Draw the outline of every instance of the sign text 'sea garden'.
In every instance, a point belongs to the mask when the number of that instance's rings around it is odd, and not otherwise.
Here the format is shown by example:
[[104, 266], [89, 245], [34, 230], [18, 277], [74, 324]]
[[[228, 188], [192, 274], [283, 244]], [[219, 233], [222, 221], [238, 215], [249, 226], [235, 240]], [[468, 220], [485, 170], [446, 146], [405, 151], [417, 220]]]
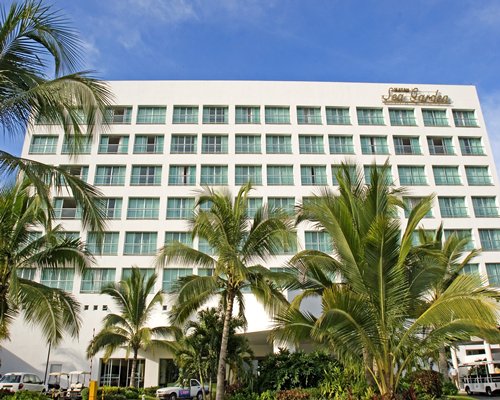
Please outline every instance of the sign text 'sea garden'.
[[417, 88], [410, 89], [408, 88], [389, 88], [387, 95], [382, 95], [382, 101], [387, 104], [424, 104], [447, 105], [451, 103], [451, 100], [448, 95], [443, 95], [437, 90], [434, 92], [425, 92], [421, 91]]

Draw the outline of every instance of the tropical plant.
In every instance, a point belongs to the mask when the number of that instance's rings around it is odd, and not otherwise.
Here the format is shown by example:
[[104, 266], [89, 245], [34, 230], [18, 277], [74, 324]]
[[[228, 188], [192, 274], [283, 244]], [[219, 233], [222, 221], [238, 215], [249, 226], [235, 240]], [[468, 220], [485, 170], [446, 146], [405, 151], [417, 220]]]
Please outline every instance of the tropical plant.
[[[37, 196], [32, 195], [29, 182], [21, 181], [12, 186], [4, 187], [0, 191], [0, 341], [9, 338], [9, 327], [15, 316], [22, 315], [27, 322], [41, 326], [43, 334], [49, 343], [56, 344], [60, 341], [64, 332], [68, 332], [73, 337], [77, 336], [81, 322], [78, 316], [80, 305], [69, 293], [59, 289], [45, 286], [23, 277], [25, 272], [34, 272], [37, 268], [41, 270], [68, 267], [75, 268], [81, 272], [93, 262], [80, 239], [66, 237], [60, 225], [52, 226], [49, 212]], [[35, 229], [44, 230], [37, 233]]]
[[[306, 250], [296, 255], [292, 262], [305, 272], [312, 266], [323, 265], [340, 278], [339, 282], [321, 290], [322, 311], [318, 318], [294, 305], [278, 316], [275, 336], [283, 340], [298, 341], [311, 338], [329, 347], [341, 361], [365, 366], [383, 397], [391, 398], [397, 389], [400, 379], [408, 364], [424, 350], [436, 349], [459, 338], [467, 338], [471, 333], [500, 340], [496, 320], [498, 292], [482, 285], [478, 276], [458, 275], [436, 301], [420, 312], [415, 311], [429, 295], [435, 280], [435, 270], [420, 260], [421, 249], [412, 245], [412, 236], [421, 220], [431, 208], [432, 197], [423, 198], [411, 211], [406, 226], [402, 227], [396, 212], [403, 207], [399, 192], [391, 187], [387, 179], [388, 163], [383, 166], [371, 169], [371, 185], [364, 185], [360, 172], [352, 173], [352, 166], [343, 165], [338, 174], [339, 188], [338, 195], [326, 189], [315, 201], [301, 206], [298, 221], [308, 220], [331, 237], [333, 256], [316, 251]], [[307, 287], [307, 272], [303, 276]], [[311, 291], [307, 296], [318, 295]]]
[[293, 223], [287, 215], [280, 210], [269, 210], [266, 206], [258, 209], [252, 219], [248, 214], [248, 195], [252, 186], [248, 184], [241, 187], [235, 199], [227, 190], [218, 192], [208, 188], [202, 192], [197, 202], [197, 206], [209, 206], [208, 211], [201, 210], [195, 211], [191, 223], [193, 236], [206, 241], [212, 250], [211, 254], [205, 253], [178, 242], [161, 249], [157, 259], [157, 265], [162, 267], [168, 264], [195, 265], [199, 268], [208, 268], [213, 270], [213, 276], [190, 276], [181, 278], [175, 289], [177, 295], [176, 304], [171, 313], [171, 321], [176, 325], [182, 324], [195, 312], [213, 298], [219, 296], [224, 310], [224, 325], [221, 338], [217, 379], [217, 388], [216, 399], [221, 400], [224, 395], [225, 370], [228, 359], [227, 352], [230, 327], [236, 302], [239, 306], [239, 315], [244, 317], [244, 291], [248, 290], [262, 303], [267, 311], [273, 314], [287, 304], [286, 299], [273, 281], [267, 278], [270, 272], [260, 263], [277, 254], [292, 238]]
[[162, 305], [163, 297], [161, 290], [154, 294], [148, 303], [148, 298], [154, 287], [157, 277], [154, 273], [147, 280], [138, 267], [133, 267], [129, 277], [116, 284], [103, 288], [101, 294], [109, 295], [114, 301], [119, 313], [111, 313], [106, 315], [103, 320], [103, 328], [94, 336], [87, 349], [88, 358], [95, 356], [99, 351], [104, 350], [104, 358], [106, 362], [117, 348], [125, 348], [127, 356], [132, 352], [132, 363], [130, 373], [129, 386], [135, 387], [138, 355], [139, 350], [147, 350], [154, 347], [163, 346], [161, 338], [176, 333], [169, 327], [161, 326], [152, 328], [147, 325], [156, 306]]

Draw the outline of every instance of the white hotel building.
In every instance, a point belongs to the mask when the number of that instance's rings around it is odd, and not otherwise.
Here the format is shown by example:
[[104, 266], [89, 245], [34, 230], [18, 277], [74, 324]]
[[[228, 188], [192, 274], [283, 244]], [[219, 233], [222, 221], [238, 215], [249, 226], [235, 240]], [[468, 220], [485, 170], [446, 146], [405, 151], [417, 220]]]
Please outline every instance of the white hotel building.
[[[251, 180], [255, 186], [249, 206], [256, 207], [264, 203], [290, 209], [325, 185], [335, 188], [335, 170], [341, 162], [348, 160], [364, 166], [365, 173], [373, 163], [382, 164], [389, 158], [395, 184], [408, 187], [407, 202], [412, 202], [423, 196], [437, 193], [432, 214], [423, 220], [424, 229], [435, 229], [443, 222], [447, 236], [453, 231], [472, 238], [473, 245], [484, 250], [464, 272], [478, 272], [486, 277], [491, 285], [500, 285], [500, 230], [498, 181], [491, 148], [475, 87], [464, 86], [307, 82], [185, 81], [110, 81], [115, 100], [111, 130], [93, 139], [76, 159], [69, 156], [61, 130], [57, 126], [36, 125], [26, 134], [22, 155], [45, 163], [69, 166], [73, 172], [99, 188], [107, 199], [108, 230], [103, 247], [97, 250], [92, 233], [82, 230], [74, 201], [68, 197], [55, 197], [56, 212], [67, 231], [82, 237], [96, 254], [97, 264], [82, 277], [70, 269], [54, 271], [25, 270], [24, 275], [41, 283], [71, 291], [82, 304], [83, 325], [79, 340], [65, 342], [50, 352], [49, 371], [89, 370], [90, 361], [85, 358], [85, 349], [106, 314], [114, 309], [109, 297], [98, 295], [102, 285], [118, 281], [136, 265], [150, 275], [156, 250], [166, 242], [178, 240], [208, 251], [206, 243], [191, 240], [186, 220], [193, 209], [197, 189], [203, 186], [226, 186], [235, 194], [240, 185]], [[17, 322], [13, 328], [12, 339], [0, 351], [1, 373], [16, 370], [37, 370], [43, 373], [47, 359], [47, 347], [36, 329]], [[256, 356], [262, 356], [274, 349], [266, 340], [271, 323], [260, 306], [247, 294], [248, 332]], [[140, 355], [141, 381], [146, 386], [162, 385], [169, 379], [171, 355], [159, 351]], [[92, 376], [104, 383], [126, 385], [127, 365], [124, 353], [117, 352], [106, 368], [97, 356], [92, 361]], [[296, 247], [329, 251], [328, 237], [303, 223], [298, 227]], [[458, 353], [461, 362], [500, 357], [500, 347], [475, 341]], [[179, 265], [159, 270], [156, 289], [168, 291], [176, 277], [192, 274], [206, 274], [210, 271]], [[154, 318], [151, 325], [167, 325], [166, 314], [171, 305], [171, 295], [167, 295], [165, 303]], [[268, 264], [270, 268], [282, 268], [291, 254], [283, 254]]]

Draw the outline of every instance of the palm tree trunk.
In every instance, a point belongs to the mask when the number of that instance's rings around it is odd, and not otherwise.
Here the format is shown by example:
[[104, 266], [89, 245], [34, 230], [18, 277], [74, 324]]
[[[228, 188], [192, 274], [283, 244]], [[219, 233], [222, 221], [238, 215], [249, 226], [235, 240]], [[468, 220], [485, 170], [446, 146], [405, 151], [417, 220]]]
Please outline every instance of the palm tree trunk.
[[368, 385], [374, 387], [375, 383], [374, 378], [370, 370], [373, 370], [374, 366], [373, 355], [369, 353], [368, 349], [363, 348], [363, 359], [364, 369], [365, 379]]
[[135, 379], [137, 364], [138, 353], [138, 349], [133, 349], [133, 358], [132, 362], [130, 379], [129, 386], [131, 387], [135, 387]]
[[449, 380], [448, 369], [448, 360], [445, 347], [443, 347], [439, 349], [438, 365], [439, 371], [443, 376], [444, 380], [447, 381]]
[[225, 386], [225, 371], [227, 354], [227, 350], [229, 334], [229, 328], [233, 310], [234, 295], [230, 292], [228, 295], [225, 313], [224, 318], [224, 324], [222, 336], [221, 341], [221, 347], [219, 355], [219, 359], [217, 377], [216, 396], [216, 400], [223, 400], [224, 396]]

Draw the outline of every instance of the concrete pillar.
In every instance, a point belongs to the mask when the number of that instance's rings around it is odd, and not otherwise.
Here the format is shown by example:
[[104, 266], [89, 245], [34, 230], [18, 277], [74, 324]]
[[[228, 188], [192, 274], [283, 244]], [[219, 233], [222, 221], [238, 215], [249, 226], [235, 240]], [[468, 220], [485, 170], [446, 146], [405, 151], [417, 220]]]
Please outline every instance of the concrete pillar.
[[484, 345], [486, 357], [486, 361], [489, 363], [488, 366], [489, 373], [494, 373], [494, 369], [492, 353], [490, 344], [488, 342], [484, 341]]
[[458, 370], [458, 364], [459, 366], [458, 359], [456, 349], [455, 347], [451, 346], [450, 349], [452, 360], [452, 362], [453, 368]]

